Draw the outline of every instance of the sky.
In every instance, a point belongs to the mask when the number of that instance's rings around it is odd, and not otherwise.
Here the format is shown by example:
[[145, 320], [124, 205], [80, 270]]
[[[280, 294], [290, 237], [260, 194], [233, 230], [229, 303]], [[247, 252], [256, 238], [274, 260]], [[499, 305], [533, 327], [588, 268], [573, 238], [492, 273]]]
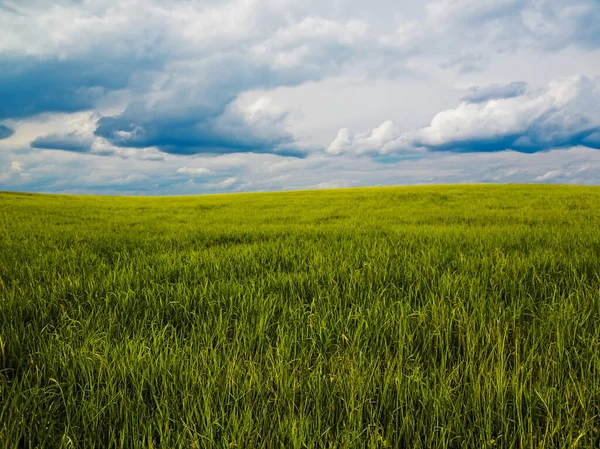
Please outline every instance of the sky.
[[0, 0], [0, 190], [61, 193], [163, 195], [394, 185], [469, 183], [555, 183], [600, 185], [600, 0], [369, 0], [119, 0]]

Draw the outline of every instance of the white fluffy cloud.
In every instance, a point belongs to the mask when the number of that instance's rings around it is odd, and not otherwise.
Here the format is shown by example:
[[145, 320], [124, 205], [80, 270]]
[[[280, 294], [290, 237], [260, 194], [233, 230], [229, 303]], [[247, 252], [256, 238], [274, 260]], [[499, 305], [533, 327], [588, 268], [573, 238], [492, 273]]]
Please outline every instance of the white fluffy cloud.
[[415, 142], [432, 149], [445, 149], [459, 151], [496, 151], [509, 148], [527, 152], [533, 152], [558, 147], [565, 147], [588, 143], [587, 138], [600, 128], [600, 111], [597, 106], [600, 101], [600, 78], [589, 79], [583, 76], [575, 76], [570, 78], [553, 81], [545, 89], [511, 98], [493, 99], [480, 104], [463, 103], [455, 109], [442, 112], [436, 115], [429, 126], [417, 132], [415, 136]]
[[177, 170], [177, 173], [189, 175], [194, 176], [201, 176], [208, 175], [213, 173], [212, 171], [204, 167], [182, 167]]
[[[492, 94], [490, 99], [476, 103], [465, 101], [455, 108], [446, 110], [435, 115], [428, 126], [416, 131], [401, 133], [389, 120], [369, 133], [350, 136], [348, 129], [342, 129], [326, 151], [331, 154], [341, 154], [345, 153], [385, 155], [395, 153], [405, 153], [423, 148], [435, 151], [478, 152], [492, 152], [510, 149], [530, 153], [552, 149], [581, 145], [600, 149], [600, 108], [600, 76], [592, 79], [580, 75], [553, 81], [545, 88], [535, 91], [526, 92], [507, 98], [496, 98]], [[482, 89], [488, 93], [495, 89]]]
[[339, 155], [347, 153], [351, 153], [359, 155], [380, 155], [404, 153], [409, 154], [420, 152], [422, 149], [415, 147], [410, 141], [406, 135], [400, 134], [398, 130], [392, 121], [387, 121], [367, 133], [359, 134], [352, 136], [347, 128], [341, 129], [336, 137], [326, 150], [327, 153], [333, 155]]

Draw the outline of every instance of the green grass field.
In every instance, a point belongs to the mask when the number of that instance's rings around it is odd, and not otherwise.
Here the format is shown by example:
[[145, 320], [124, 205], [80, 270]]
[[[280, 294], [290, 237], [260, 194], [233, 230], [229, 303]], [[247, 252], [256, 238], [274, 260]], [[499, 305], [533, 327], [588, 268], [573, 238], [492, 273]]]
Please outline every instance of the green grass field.
[[438, 186], [158, 198], [121, 198], [0, 194], [0, 448], [136, 447], [153, 448], [485, 448], [588, 448], [600, 445], [600, 188], [556, 186]]

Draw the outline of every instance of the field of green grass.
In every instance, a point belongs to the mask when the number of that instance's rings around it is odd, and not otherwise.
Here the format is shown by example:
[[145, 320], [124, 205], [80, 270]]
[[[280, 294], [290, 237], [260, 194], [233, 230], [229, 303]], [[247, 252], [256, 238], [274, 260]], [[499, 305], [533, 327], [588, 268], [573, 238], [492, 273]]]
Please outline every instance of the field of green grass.
[[182, 197], [130, 198], [59, 196], [0, 193], [0, 448], [461, 448], [586, 448], [600, 445], [600, 188], [556, 186], [433, 186]]

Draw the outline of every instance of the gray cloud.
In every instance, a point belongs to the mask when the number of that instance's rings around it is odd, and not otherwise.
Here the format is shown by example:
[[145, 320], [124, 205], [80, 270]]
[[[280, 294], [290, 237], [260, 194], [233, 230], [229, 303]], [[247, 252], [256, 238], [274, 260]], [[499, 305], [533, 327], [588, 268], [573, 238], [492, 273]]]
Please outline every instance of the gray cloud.
[[131, 74], [136, 70], [144, 70], [144, 64], [135, 65], [130, 62], [107, 59], [100, 64], [93, 60], [62, 60], [54, 59], [42, 60], [32, 57], [4, 57], [0, 54], [0, 114], [0, 119], [12, 118], [16, 119], [23, 118], [46, 112], [74, 112], [91, 109], [110, 92], [126, 88]]
[[106, 139], [116, 146], [138, 148], [155, 147], [166, 153], [191, 155], [205, 153], [210, 154], [247, 152], [260, 153], [271, 153], [288, 156], [303, 157], [308, 150], [297, 143], [292, 135], [285, 130], [286, 113], [264, 98], [252, 104], [243, 106], [232, 101], [219, 112], [197, 110], [193, 105], [178, 112], [174, 112], [177, 108], [176, 104], [159, 110], [152, 114], [145, 110], [126, 110], [122, 115], [111, 117], [104, 117], [99, 120], [95, 135]]
[[440, 65], [440, 67], [445, 69], [452, 68], [458, 68], [459, 72], [463, 74], [474, 72], [479, 72], [483, 70], [487, 67], [488, 61], [486, 57], [479, 53], [472, 53], [468, 54], [460, 54], [452, 57], [448, 60]]
[[14, 134], [14, 130], [10, 128], [3, 125], [0, 125], [0, 139], [5, 139], [10, 137]]
[[518, 81], [503, 85], [498, 85], [498, 84], [482, 87], [471, 87], [462, 99], [464, 101], [471, 103], [481, 103], [496, 99], [503, 99], [512, 98], [524, 95], [527, 90], [527, 83]]
[[85, 153], [90, 152], [94, 140], [87, 136], [83, 136], [74, 132], [66, 134], [52, 134], [45, 136], [36, 138], [36, 139], [30, 143], [32, 148], [43, 149], [60, 150], [69, 151], [77, 153]]

